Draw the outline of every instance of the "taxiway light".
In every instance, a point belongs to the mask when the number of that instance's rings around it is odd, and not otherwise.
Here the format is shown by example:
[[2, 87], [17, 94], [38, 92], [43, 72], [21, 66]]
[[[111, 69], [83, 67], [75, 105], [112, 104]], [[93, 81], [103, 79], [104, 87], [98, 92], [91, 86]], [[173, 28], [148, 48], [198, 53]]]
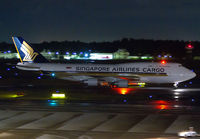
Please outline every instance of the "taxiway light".
[[56, 93], [53, 93], [51, 97], [53, 99], [64, 99], [65, 98], [65, 94], [58, 93], [60, 94]]
[[192, 102], [196, 101], [194, 100], [196, 99], [192, 99]]
[[10, 68], [7, 68], [7, 71], [10, 71]]
[[54, 77], [55, 75], [55, 73], [51, 73], [51, 76]]
[[41, 79], [40, 75], [39, 77], [36, 78]]

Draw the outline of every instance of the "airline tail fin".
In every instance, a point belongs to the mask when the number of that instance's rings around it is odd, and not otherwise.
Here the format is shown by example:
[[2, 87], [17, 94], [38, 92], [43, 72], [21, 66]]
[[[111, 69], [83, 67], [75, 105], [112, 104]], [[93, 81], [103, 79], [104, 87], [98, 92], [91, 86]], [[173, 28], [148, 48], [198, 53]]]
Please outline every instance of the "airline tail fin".
[[26, 42], [22, 37], [12, 37], [13, 42], [19, 55], [20, 59], [20, 60], [22, 63], [25, 62], [43, 63], [45, 63], [50, 62], [45, 58], [37, 51], [27, 43]]

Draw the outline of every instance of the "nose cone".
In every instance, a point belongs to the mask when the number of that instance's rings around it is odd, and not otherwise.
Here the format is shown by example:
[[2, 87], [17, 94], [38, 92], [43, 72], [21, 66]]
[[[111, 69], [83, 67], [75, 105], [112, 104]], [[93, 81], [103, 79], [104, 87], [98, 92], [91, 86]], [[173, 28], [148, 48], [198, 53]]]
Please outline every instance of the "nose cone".
[[189, 78], [190, 79], [194, 78], [195, 76], [196, 78], [196, 73], [192, 71], [190, 71]]
[[194, 71], [189, 70], [189, 71], [185, 73], [184, 78], [185, 76], [185, 80], [189, 80], [195, 77], [196, 77], [196, 73], [192, 72]]
[[180, 74], [180, 78], [181, 82], [189, 80], [195, 77], [196, 77], [196, 73], [195, 73], [192, 71], [188, 69], [186, 70], [182, 73]]

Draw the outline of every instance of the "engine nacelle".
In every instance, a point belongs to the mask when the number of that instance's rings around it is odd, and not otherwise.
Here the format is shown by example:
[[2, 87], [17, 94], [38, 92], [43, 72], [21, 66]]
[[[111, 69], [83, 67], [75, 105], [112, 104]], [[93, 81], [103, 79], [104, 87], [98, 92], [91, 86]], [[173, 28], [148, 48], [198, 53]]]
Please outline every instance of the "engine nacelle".
[[114, 84], [117, 85], [119, 87], [123, 88], [127, 88], [128, 86], [128, 81], [126, 80], [122, 80], [118, 81]]
[[98, 80], [94, 78], [86, 80], [83, 82], [89, 86], [98, 86]]

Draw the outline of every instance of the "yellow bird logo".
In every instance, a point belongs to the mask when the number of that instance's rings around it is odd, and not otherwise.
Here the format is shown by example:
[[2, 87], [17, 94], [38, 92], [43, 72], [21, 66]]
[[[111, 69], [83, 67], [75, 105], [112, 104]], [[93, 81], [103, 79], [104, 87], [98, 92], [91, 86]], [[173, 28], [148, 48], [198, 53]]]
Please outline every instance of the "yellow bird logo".
[[34, 59], [35, 59], [37, 55], [40, 55], [36, 52], [34, 52], [34, 51], [24, 40], [23, 43], [20, 49], [25, 55], [25, 58], [24, 56], [23, 61], [34, 61]]

